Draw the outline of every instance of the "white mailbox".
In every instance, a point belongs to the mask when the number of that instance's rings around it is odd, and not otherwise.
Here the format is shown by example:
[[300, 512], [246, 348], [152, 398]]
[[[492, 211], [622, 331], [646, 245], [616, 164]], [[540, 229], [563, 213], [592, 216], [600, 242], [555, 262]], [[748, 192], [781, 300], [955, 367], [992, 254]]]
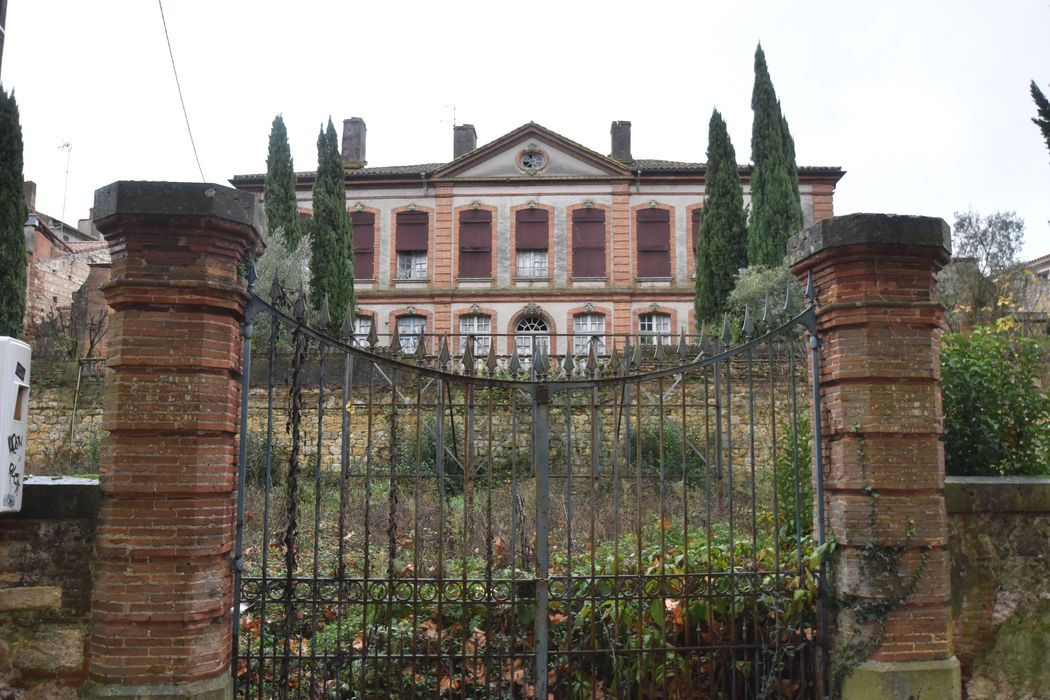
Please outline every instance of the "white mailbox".
[[22, 486], [25, 464], [31, 355], [30, 345], [16, 339], [4, 336], [0, 338], [0, 427], [4, 431], [0, 437], [5, 454], [0, 465], [0, 512], [16, 512], [20, 510], [22, 501]]

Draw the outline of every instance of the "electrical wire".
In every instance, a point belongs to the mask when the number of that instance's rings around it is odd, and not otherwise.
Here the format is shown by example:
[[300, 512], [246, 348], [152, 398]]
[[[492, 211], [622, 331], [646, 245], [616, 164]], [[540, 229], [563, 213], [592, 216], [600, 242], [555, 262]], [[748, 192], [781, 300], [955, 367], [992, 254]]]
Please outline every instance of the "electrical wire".
[[201, 176], [202, 182], [206, 182], [197, 151], [191, 128], [185, 103], [176, 67], [163, 8], [162, 0], [158, 0], [158, 4], [160, 11], [163, 26], [179, 97], [183, 112], [187, 130], [196, 162]]

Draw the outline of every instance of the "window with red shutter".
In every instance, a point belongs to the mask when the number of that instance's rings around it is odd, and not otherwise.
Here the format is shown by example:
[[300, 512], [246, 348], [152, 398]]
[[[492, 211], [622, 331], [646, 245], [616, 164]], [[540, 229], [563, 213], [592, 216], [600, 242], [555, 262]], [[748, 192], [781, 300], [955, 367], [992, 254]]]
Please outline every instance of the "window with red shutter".
[[516, 278], [525, 279], [546, 279], [548, 274], [549, 226], [548, 211], [540, 209], [523, 209], [515, 213], [515, 226]]
[[653, 208], [638, 210], [636, 222], [637, 264], [637, 278], [666, 278], [671, 276], [670, 255], [670, 219], [668, 210]]
[[354, 276], [355, 280], [369, 280], [374, 279], [375, 237], [374, 214], [369, 212], [355, 212], [351, 212], [351, 220], [353, 228]]
[[695, 256], [700, 237], [700, 229], [703, 210], [700, 208], [692, 210], [691, 223], [691, 244]]
[[397, 257], [397, 279], [427, 279], [428, 223], [428, 212], [404, 211], [398, 213], [396, 217], [395, 246]]
[[459, 278], [464, 279], [492, 278], [492, 212], [479, 209], [461, 211], [459, 218]]
[[572, 274], [573, 278], [585, 278], [604, 277], [606, 273], [606, 230], [605, 213], [602, 209], [585, 208], [574, 210], [572, 217], [572, 249], [573, 253]]

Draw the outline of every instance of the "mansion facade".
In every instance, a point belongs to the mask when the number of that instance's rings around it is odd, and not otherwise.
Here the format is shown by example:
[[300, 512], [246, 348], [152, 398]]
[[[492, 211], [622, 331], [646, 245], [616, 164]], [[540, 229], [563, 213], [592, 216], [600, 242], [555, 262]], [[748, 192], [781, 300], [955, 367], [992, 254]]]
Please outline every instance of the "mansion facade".
[[[462, 348], [463, 338], [476, 337], [475, 354], [487, 353], [492, 342], [498, 354], [530, 354], [535, 343], [544, 343], [551, 355], [583, 351], [593, 336], [600, 338], [603, 350], [613, 338], [640, 335], [651, 342], [668, 342], [682, 331], [694, 332], [695, 249], [704, 199], [704, 163], [635, 159], [630, 152], [630, 122], [613, 122], [611, 156], [604, 156], [531, 121], [479, 148], [473, 125], [454, 126], [454, 158], [450, 162], [387, 167], [365, 167], [365, 123], [357, 117], [344, 121], [342, 145], [348, 209], [353, 220], [358, 338], [366, 336], [372, 326], [384, 338], [396, 329], [405, 352], [412, 352], [421, 329], [431, 338], [445, 336]], [[799, 183], [806, 225], [832, 215], [834, 189], [844, 171], [836, 167], [799, 167]], [[314, 173], [299, 173], [296, 193], [301, 211], [310, 214]], [[237, 175], [230, 181], [236, 188], [262, 195], [265, 175]], [[739, 167], [747, 203], [750, 166]]]

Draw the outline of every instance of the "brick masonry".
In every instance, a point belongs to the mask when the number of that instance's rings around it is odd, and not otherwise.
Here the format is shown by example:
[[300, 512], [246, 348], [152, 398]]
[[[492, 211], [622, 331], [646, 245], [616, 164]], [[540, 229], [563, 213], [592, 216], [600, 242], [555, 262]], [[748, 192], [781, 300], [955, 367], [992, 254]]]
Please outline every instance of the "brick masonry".
[[[112, 310], [108, 376], [104, 393], [102, 465], [100, 477], [103, 499], [95, 549], [95, 580], [91, 603], [90, 695], [148, 697], [161, 692], [147, 690], [205, 684], [228, 685], [231, 642], [232, 573], [230, 559], [234, 538], [234, 506], [240, 367], [239, 327], [247, 297], [236, 270], [245, 253], [260, 244], [253, 196], [209, 184], [118, 182], [96, 192], [95, 221], [113, 250], [112, 282], [103, 289]], [[174, 696], [198, 697], [189, 691]]]
[[[838, 544], [833, 559], [832, 594], [840, 604], [832, 655], [848, 687], [853, 670], [862, 664], [886, 662], [877, 673], [890, 669], [917, 683], [906, 665], [910, 662], [944, 662], [946, 688], [952, 687], [952, 647], [950, 634], [948, 532], [943, 493], [944, 472], [937, 341], [944, 313], [933, 297], [934, 275], [949, 258], [948, 226], [940, 219], [860, 214], [823, 220], [793, 238], [788, 247], [793, 272], [803, 280], [812, 274], [819, 306], [822, 451], [828, 464], [824, 473], [827, 529]], [[883, 625], [856, 622], [854, 611], [892, 599]]]

